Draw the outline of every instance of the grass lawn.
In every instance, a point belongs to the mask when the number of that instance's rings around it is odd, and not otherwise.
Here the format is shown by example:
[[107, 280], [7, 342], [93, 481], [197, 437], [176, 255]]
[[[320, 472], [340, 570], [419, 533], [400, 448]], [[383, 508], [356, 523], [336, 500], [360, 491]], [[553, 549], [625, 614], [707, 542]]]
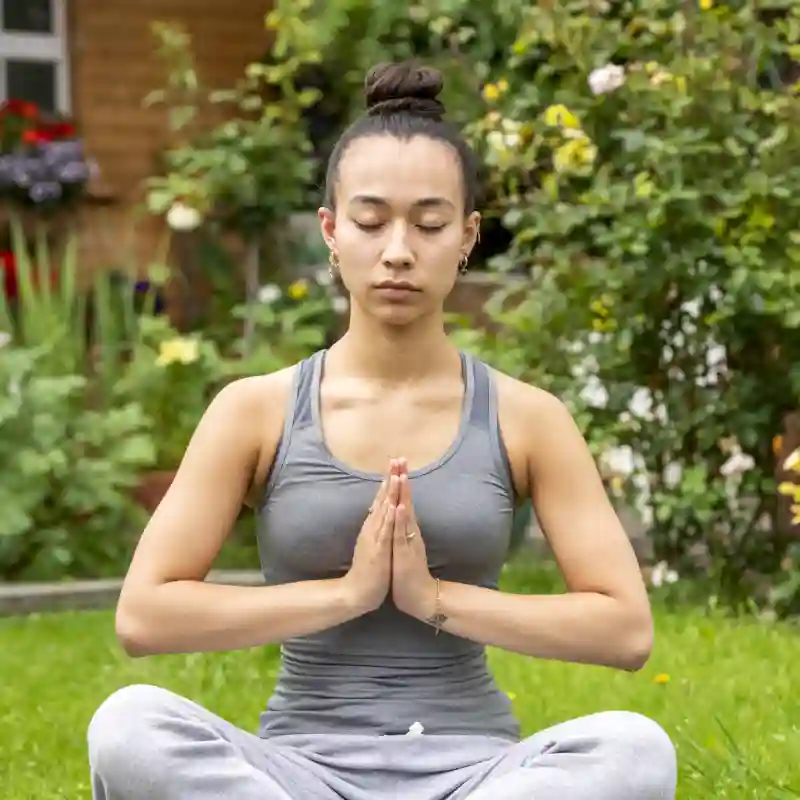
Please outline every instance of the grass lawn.
[[[526, 733], [567, 718], [609, 708], [632, 709], [654, 717], [668, 730], [678, 747], [681, 771], [679, 797], [694, 800], [781, 800], [800, 797], [800, 637], [796, 628], [709, 616], [699, 611], [669, 611], [657, 609], [657, 645], [648, 667], [635, 675], [588, 667], [541, 662], [493, 651], [490, 659], [500, 684], [512, 696]], [[242, 726], [252, 729], [273, 685], [278, 663], [276, 647], [234, 653], [159, 657], [135, 661], [126, 657], [115, 642], [111, 611], [0, 620], [0, 796], [5, 800], [73, 800], [90, 797], [84, 733], [94, 709], [115, 689], [131, 683], [156, 683], [188, 696]]]

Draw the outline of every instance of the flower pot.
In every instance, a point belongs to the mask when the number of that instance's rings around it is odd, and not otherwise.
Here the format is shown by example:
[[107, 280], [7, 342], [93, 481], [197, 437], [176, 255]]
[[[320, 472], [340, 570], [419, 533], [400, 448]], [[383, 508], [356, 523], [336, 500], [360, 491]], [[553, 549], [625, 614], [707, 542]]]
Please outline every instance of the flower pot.
[[176, 473], [176, 470], [161, 470], [144, 473], [133, 493], [134, 500], [151, 514], [155, 511], [171, 485]]

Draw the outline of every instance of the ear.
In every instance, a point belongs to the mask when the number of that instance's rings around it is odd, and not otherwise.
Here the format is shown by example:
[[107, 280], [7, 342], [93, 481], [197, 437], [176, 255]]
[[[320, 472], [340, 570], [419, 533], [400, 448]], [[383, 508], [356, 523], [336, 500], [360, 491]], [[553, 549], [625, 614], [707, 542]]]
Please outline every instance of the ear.
[[462, 251], [468, 255], [470, 254], [479, 238], [481, 216], [479, 212], [473, 211], [465, 220], [463, 243], [462, 244]]
[[331, 210], [321, 206], [318, 210], [318, 215], [320, 222], [320, 228], [323, 239], [330, 250], [335, 252], [335, 240], [334, 236], [335, 230], [335, 213]]

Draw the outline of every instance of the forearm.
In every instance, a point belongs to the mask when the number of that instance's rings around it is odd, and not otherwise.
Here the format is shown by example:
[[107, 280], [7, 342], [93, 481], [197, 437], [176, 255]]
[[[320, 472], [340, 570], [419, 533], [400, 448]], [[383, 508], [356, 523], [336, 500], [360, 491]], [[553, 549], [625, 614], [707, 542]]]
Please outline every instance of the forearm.
[[121, 597], [117, 613], [117, 633], [127, 652], [133, 656], [170, 653], [223, 651], [262, 646], [321, 631], [355, 618], [361, 614], [340, 579], [299, 582], [274, 586], [252, 587], [224, 585], [200, 581], [175, 581], [147, 589], [131, 589], [129, 595]]
[[652, 641], [652, 626], [649, 614], [633, 612], [629, 605], [611, 597], [596, 593], [571, 593], [555, 595], [517, 595], [471, 585], [442, 581], [439, 611], [448, 618], [441, 628], [453, 634], [490, 646], [539, 658], [638, 670], [645, 663], [649, 655]]

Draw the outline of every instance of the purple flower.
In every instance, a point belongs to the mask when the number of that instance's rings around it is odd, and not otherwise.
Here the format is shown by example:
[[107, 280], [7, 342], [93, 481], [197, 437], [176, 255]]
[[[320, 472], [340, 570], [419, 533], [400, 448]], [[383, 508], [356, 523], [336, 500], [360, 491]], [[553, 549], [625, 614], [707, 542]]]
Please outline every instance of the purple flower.
[[59, 166], [54, 170], [56, 179], [63, 183], [69, 184], [80, 183], [88, 179], [89, 175], [89, 168], [86, 163], [78, 161], [74, 161]]
[[39, 182], [33, 184], [30, 188], [28, 193], [31, 200], [36, 203], [40, 203], [46, 201], [59, 199], [62, 194], [62, 188], [59, 182]]

